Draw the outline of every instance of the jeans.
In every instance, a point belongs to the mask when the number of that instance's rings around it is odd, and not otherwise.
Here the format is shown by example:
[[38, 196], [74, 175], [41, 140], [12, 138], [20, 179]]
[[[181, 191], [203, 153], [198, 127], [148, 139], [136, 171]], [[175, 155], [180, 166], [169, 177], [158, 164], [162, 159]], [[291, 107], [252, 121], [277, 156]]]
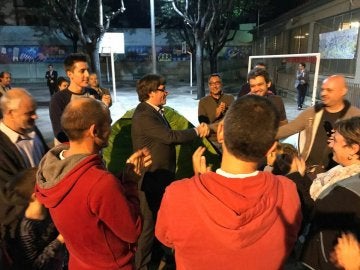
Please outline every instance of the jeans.
[[297, 103], [298, 107], [302, 108], [305, 98], [308, 86], [307, 84], [299, 84], [297, 87]]

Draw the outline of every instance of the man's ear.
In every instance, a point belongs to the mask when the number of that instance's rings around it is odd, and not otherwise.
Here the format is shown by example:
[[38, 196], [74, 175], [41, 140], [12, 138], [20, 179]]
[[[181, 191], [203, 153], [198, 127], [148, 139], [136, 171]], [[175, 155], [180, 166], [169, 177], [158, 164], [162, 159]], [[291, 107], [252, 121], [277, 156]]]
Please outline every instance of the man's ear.
[[97, 137], [98, 135], [98, 131], [99, 133], [98, 129], [95, 124], [92, 124], [89, 129], [89, 134], [93, 137]]
[[72, 76], [70, 75], [74, 74], [70, 71], [66, 71], [66, 74], [69, 79], [71, 79]]
[[267, 152], [265, 156], [267, 156], [273, 152], [277, 151], [276, 150], [276, 146], [277, 148], [278, 141], [274, 141], [274, 142]]
[[270, 88], [272, 84], [272, 82], [270, 80], [267, 84], [267, 88]]
[[355, 143], [356, 144], [353, 144], [350, 146], [353, 152], [353, 155], [355, 155], [359, 152], [360, 148], [360, 146], [359, 145]]
[[219, 122], [217, 130], [217, 140], [221, 145], [224, 141], [224, 122], [223, 120]]
[[347, 87], [344, 87], [342, 91], [343, 92], [342, 96], [345, 97], [347, 95], [348, 89]]
[[33, 202], [37, 200], [35, 192], [34, 191], [31, 195], [30, 200], [30, 202]]

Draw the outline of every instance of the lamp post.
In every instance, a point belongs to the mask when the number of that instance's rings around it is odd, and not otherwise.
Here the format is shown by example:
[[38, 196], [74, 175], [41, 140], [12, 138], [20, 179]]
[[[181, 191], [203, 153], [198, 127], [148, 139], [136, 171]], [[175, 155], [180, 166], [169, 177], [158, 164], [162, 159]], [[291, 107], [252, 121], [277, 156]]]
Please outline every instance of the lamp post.
[[157, 61], [156, 56], [155, 38], [155, 19], [154, 4], [154, 0], [150, 0], [150, 4], [151, 20], [151, 37], [152, 55], [152, 71], [155, 75], [157, 73], [156, 62]]

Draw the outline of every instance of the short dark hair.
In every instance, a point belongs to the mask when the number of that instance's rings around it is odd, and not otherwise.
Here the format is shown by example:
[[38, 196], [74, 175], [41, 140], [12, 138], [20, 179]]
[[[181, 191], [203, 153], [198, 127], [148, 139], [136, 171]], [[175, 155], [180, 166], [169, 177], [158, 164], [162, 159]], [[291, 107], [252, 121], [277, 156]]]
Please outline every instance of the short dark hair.
[[32, 167], [34, 168], [28, 168], [22, 171], [21, 171], [17, 174], [15, 176], [9, 183], [9, 188], [11, 188], [18, 195], [24, 199], [28, 202], [30, 201], [31, 197], [35, 190], [35, 186], [36, 178], [37, 167]]
[[0, 72], [0, 78], [4, 78], [5, 74], [9, 74], [11, 77], [11, 73], [6, 71], [2, 71], [4, 72]]
[[[360, 146], [360, 116], [355, 116], [357, 117], [353, 117], [346, 119], [337, 121], [334, 126], [334, 129], [343, 136], [345, 141], [347, 145], [351, 145], [356, 144]], [[360, 157], [360, 149], [357, 153]]]
[[68, 82], [69, 83], [68, 79], [64, 78], [66, 77], [59, 76], [61, 77], [58, 77], [57, 81], [57, 85], [60, 86], [62, 86], [60, 85], [64, 82]]
[[152, 91], [156, 91], [157, 88], [161, 85], [165, 85], [166, 81], [164, 77], [160, 75], [156, 74], [146, 74], [148, 75], [144, 75], [141, 79], [137, 81], [137, 85], [136, 86], [137, 90], [138, 98], [140, 102], [143, 102], [149, 99], [149, 95]]
[[262, 76], [265, 80], [266, 83], [268, 83], [270, 82], [270, 78], [269, 74], [265, 69], [261, 68], [253, 68], [248, 74], [247, 79], [249, 83], [250, 78], [251, 79], [255, 79], [257, 77]]
[[266, 69], [267, 65], [263, 62], [257, 62], [255, 65], [255, 67], [261, 65], [259, 66], [264, 66]]
[[102, 102], [98, 100], [88, 97], [82, 97], [74, 100], [78, 103], [81, 98], [81, 104], [74, 105], [74, 102], [72, 101], [66, 106], [64, 111], [61, 117], [61, 125], [65, 133], [70, 140], [74, 141], [82, 139], [84, 131], [90, 128], [90, 126], [94, 124], [98, 127], [102, 127], [106, 122], [107, 120], [111, 122], [110, 113], [106, 105]]
[[276, 153], [276, 157], [274, 163], [272, 164], [273, 168], [272, 173], [276, 175], [286, 175], [290, 172], [292, 163], [294, 159], [294, 158], [298, 157], [298, 151], [293, 145], [286, 143], [279, 143], [277, 144]]
[[213, 73], [208, 76], [208, 80], [209, 82], [211, 78], [214, 77], [218, 77], [222, 82], [222, 77], [220, 73]]
[[65, 72], [69, 71], [73, 71], [74, 67], [74, 64], [78, 62], [88, 62], [88, 58], [86, 54], [78, 53], [72, 53], [67, 56], [64, 61], [64, 66]]
[[299, 64], [305, 68], [306, 66], [307, 65], [303, 62], [302, 62]]
[[279, 113], [272, 103], [266, 98], [254, 95], [246, 95], [233, 102], [226, 114], [224, 120], [224, 142], [227, 150], [238, 159], [250, 162], [258, 162], [265, 157], [267, 152], [275, 141], [275, 137], [279, 126]]

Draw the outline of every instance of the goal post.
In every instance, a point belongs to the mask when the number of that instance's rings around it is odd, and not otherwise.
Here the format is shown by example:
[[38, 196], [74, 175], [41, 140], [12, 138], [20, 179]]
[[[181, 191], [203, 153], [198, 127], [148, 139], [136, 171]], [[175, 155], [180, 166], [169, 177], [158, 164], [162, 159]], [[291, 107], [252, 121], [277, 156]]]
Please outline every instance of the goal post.
[[321, 54], [319, 53], [305, 53], [303, 54], [291, 54], [271, 55], [263, 55], [249, 56], [248, 68], [248, 72], [250, 72], [251, 68], [252, 61], [255, 59], [280, 58], [299, 58], [299, 62], [302, 62], [301, 58], [316, 58], [314, 74], [314, 80], [312, 90], [311, 101], [311, 105], [314, 105], [315, 103], [317, 91], [318, 79], [320, 63]]

